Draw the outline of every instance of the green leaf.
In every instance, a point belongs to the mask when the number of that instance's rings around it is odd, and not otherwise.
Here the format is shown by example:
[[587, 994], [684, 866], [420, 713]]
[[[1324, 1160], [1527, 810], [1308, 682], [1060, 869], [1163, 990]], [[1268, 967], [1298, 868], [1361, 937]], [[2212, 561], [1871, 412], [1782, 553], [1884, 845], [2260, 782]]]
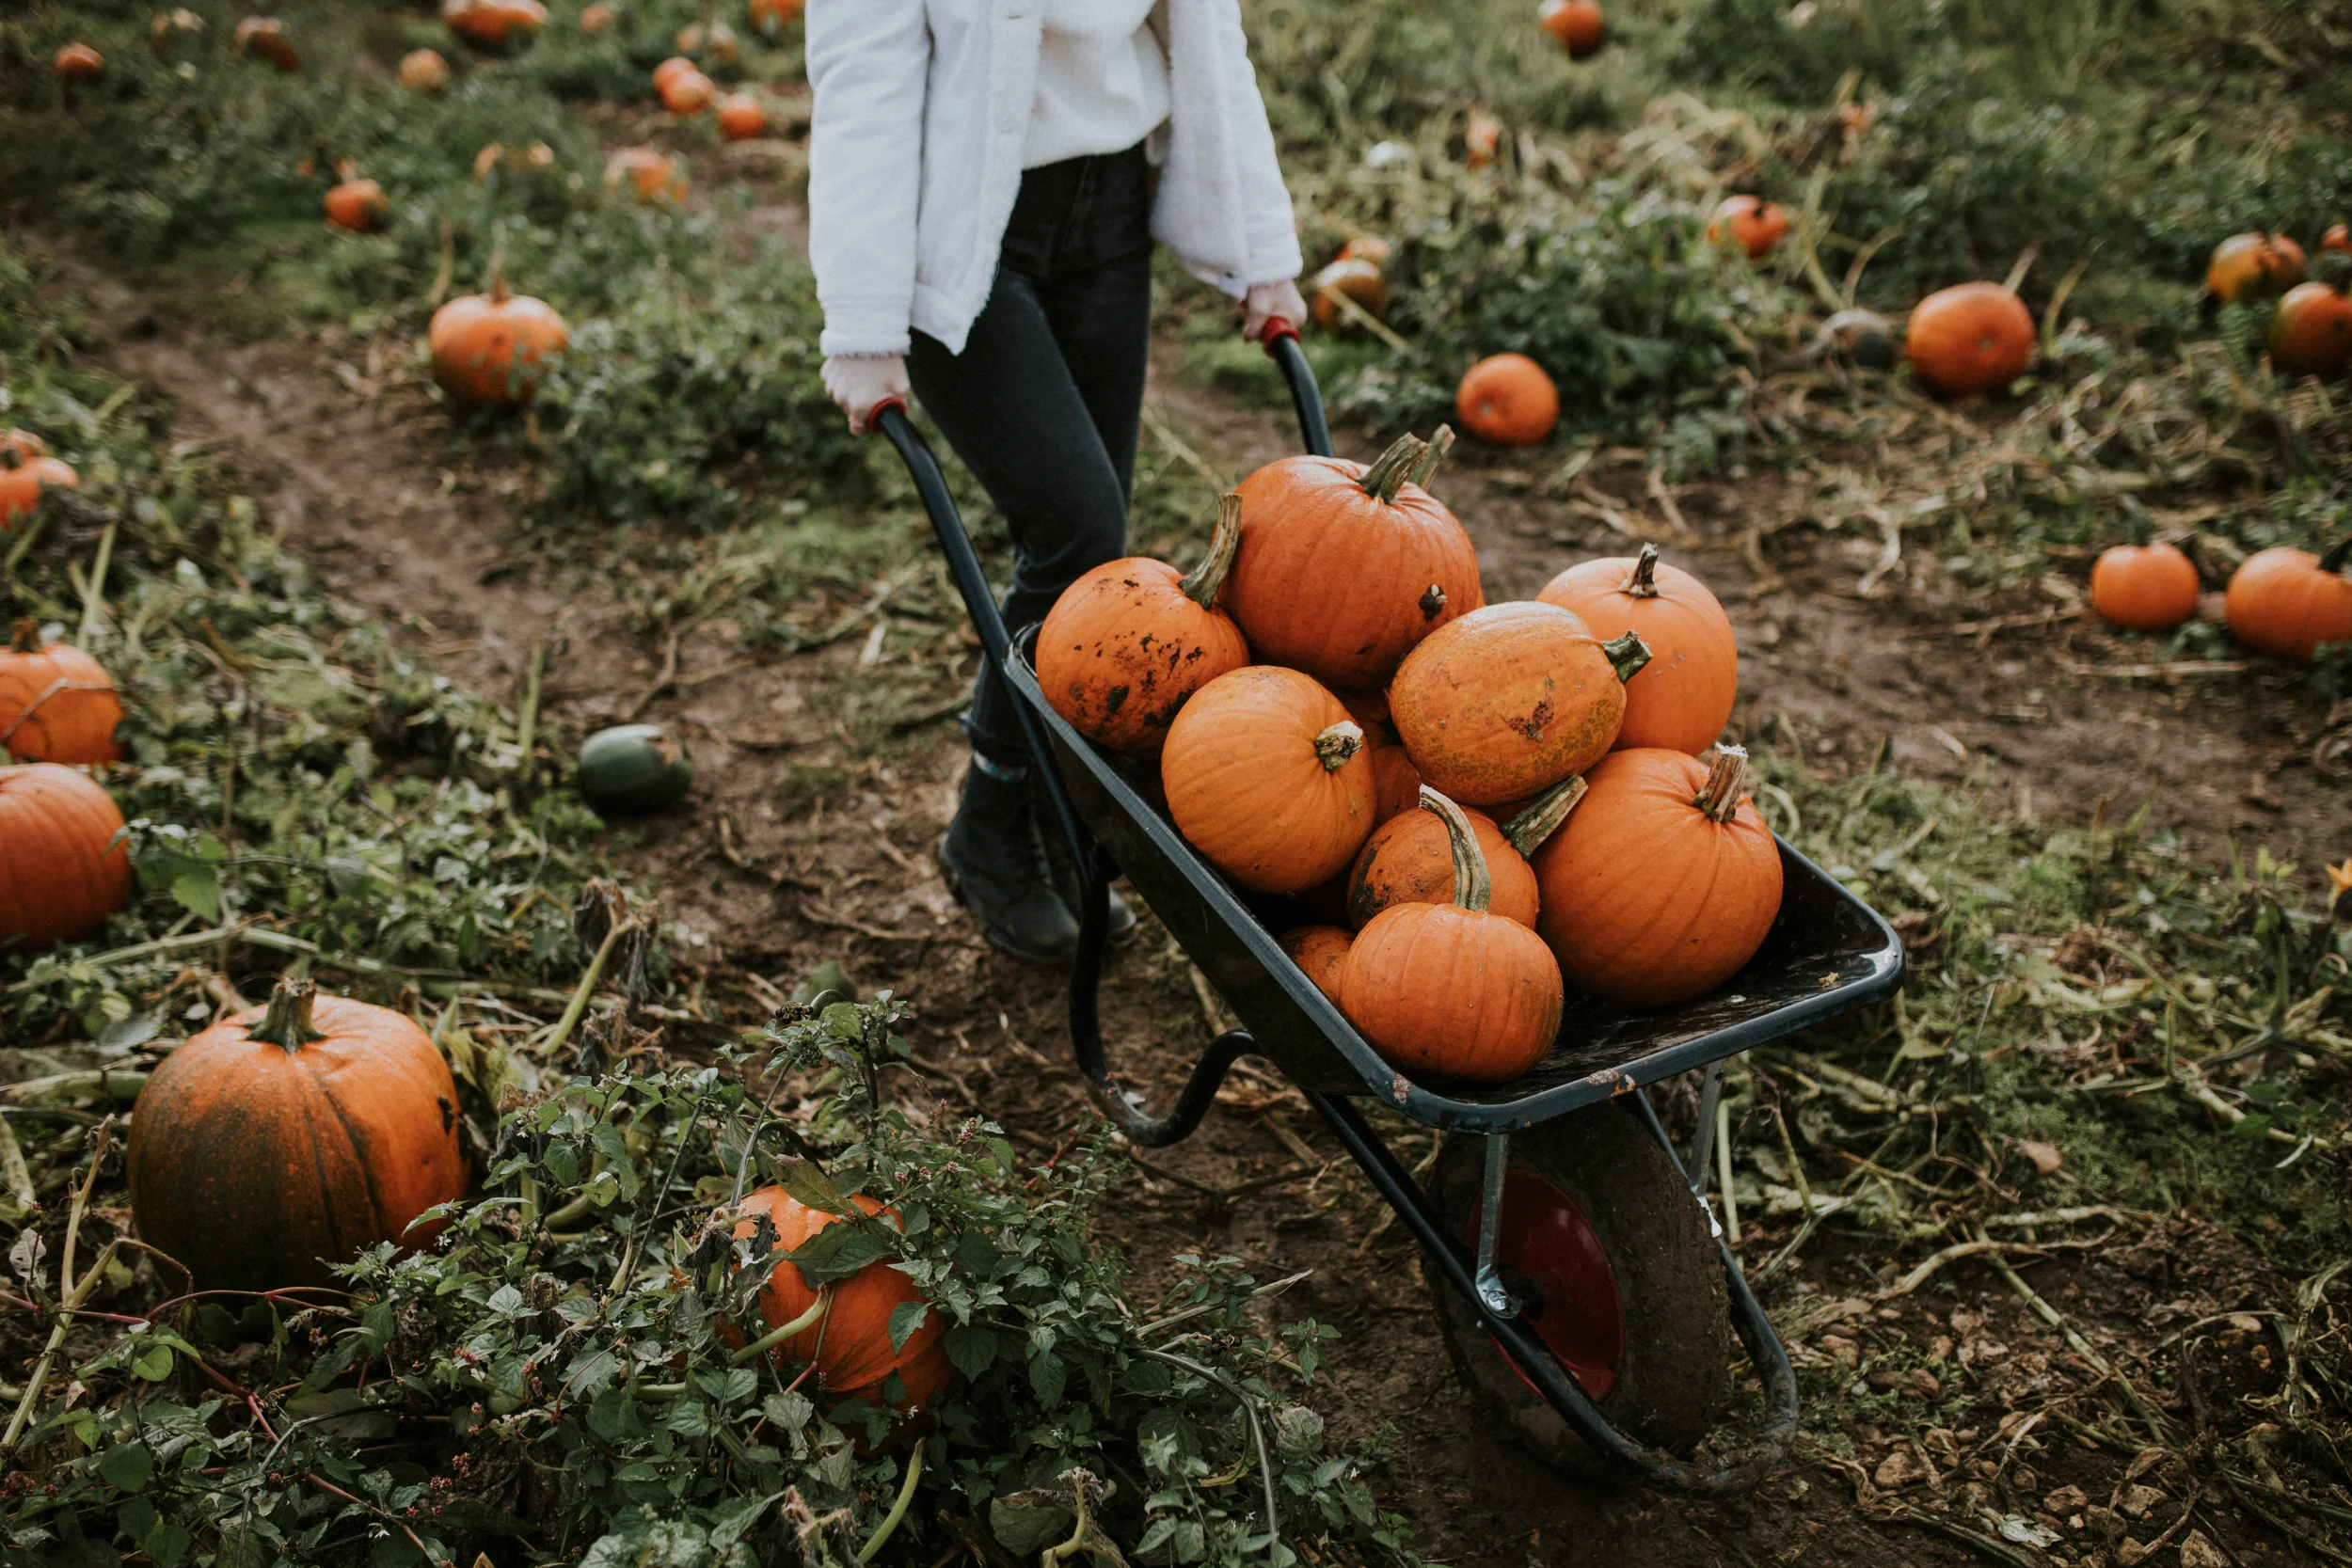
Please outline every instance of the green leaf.
[[928, 1304], [920, 1300], [900, 1303], [892, 1309], [888, 1323], [889, 1338], [894, 1354], [902, 1351], [910, 1338], [921, 1326], [929, 1310]]
[[173, 1363], [172, 1352], [168, 1345], [157, 1343], [149, 1345], [133, 1363], [132, 1370], [138, 1377], [152, 1382], [160, 1382], [169, 1375]]
[[802, 1245], [786, 1253], [812, 1287], [851, 1276], [890, 1254], [890, 1242], [876, 1230], [847, 1223], [838, 1223], [825, 1227]]
[[1066, 1372], [1060, 1360], [1054, 1354], [1047, 1353], [1033, 1355], [1028, 1362], [1029, 1380], [1033, 1390], [1041, 1403], [1050, 1410], [1061, 1402], [1066, 1382]]
[[994, 1361], [997, 1352], [997, 1337], [992, 1330], [981, 1326], [956, 1325], [949, 1328], [945, 1337], [945, 1347], [951, 1364], [968, 1380], [977, 1380]]
[[221, 917], [222, 900], [218, 870], [209, 866], [190, 866], [179, 872], [170, 883], [170, 895], [183, 908], [206, 922], [217, 922]]
[[793, 1158], [778, 1161], [775, 1180], [789, 1196], [805, 1206], [834, 1214], [846, 1214], [850, 1209], [850, 1203], [820, 1168], [807, 1160]]
[[128, 1442], [110, 1447], [100, 1457], [97, 1464], [99, 1474], [111, 1485], [123, 1492], [135, 1493], [143, 1489], [153, 1474], [153, 1455], [143, 1443]]

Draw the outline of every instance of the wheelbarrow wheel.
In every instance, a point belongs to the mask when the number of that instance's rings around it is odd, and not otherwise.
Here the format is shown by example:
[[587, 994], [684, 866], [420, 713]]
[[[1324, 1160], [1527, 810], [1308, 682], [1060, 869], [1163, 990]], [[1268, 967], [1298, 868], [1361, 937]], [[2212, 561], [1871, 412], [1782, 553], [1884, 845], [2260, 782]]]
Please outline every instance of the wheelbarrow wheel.
[[[1603, 1106], [1512, 1135], [1498, 1253], [1502, 1274], [1545, 1346], [1575, 1376], [1609, 1422], [1646, 1446], [1686, 1455], [1727, 1410], [1730, 1349], [1727, 1291], [1719, 1252], [1704, 1213], [1680, 1175], [1644, 1124], [1619, 1108]], [[1470, 1306], [1430, 1270], [1442, 1338], [1463, 1381], [1502, 1414], [1512, 1435], [1558, 1470], [1599, 1480], [1622, 1473], [1587, 1447], [1502, 1352]], [[1474, 1247], [1483, 1184], [1484, 1139], [1451, 1137], [1435, 1172], [1433, 1195], [1446, 1226]]]

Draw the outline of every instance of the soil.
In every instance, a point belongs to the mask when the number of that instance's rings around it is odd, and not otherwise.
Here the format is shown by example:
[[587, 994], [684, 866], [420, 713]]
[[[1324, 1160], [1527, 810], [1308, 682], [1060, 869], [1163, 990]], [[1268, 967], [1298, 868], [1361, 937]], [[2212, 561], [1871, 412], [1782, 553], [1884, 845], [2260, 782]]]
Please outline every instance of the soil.
[[[862, 651], [854, 637], [813, 653], [747, 657], [721, 625], [679, 642], [670, 689], [652, 695], [666, 657], [611, 582], [568, 578], [518, 528], [521, 472], [452, 458], [444, 418], [399, 348], [336, 338], [236, 344], [205, 336], [201, 309], [171, 308], [78, 262], [68, 284], [93, 301], [100, 358], [177, 401], [176, 431], [234, 473], [330, 590], [398, 624], [457, 681], [513, 704], [534, 644], [553, 643], [544, 721], [571, 737], [640, 710], [685, 735], [697, 768], [697, 792], [670, 816], [614, 834], [614, 859], [663, 905], [673, 948], [714, 1006], [751, 1022], [821, 958], [839, 958], [857, 986], [909, 997], [932, 1091], [1050, 1147], [1081, 1123], [1088, 1101], [1066, 1055], [1061, 978], [989, 951], [950, 899], [931, 859], [963, 760], [952, 723], [931, 724], [885, 762], [855, 755], [810, 695]], [[1340, 1326], [1335, 1386], [1317, 1400], [1351, 1443], [1392, 1423], [1383, 1492], [1412, 1518], [1425, 1556], [1469, 1565], [1920, 1564], [2047, 1560], [2029, 1546], [1954, 1541], [1910, 1504], [1973, 1485], [1977, 1515], [2050, 1530], [2069, 1560], [2091, 1560], [2108, 1530], [2153, 1538], [2198, 1495], [2162, 1465], [2123, 1481], [2137, 1442], [2002, 1426], [2003, 1404], [2068, 1376], [2075, 1352], [1977, 1261], [1883, 1308], [1851, 1298], [1877, 1284], [1865, 1262], [1816, 1242], [1798, 1287], [1827, 1308], [1788, 1337], [1799, 1362], [1824, 1369], [1905, 1342], [1921, 1357], [1901, 1432], [1883, 1432], [1834, 1401], [1856, 1463], [1815, 1451], [1748, 1499], [1700, 1503], [1564, 1481], [1500, 1436], [1440, 1351], [1419, 1259], [1295, 1092], [1246, 1060], [1196, 1137], [1149, 1159], [1105, 1225], [1149, 1282], [1178, 1251], [1237, 1256], [1262, 1279], [1311, 1269], [1279, 1309]], [[1853, 591], [1880, 547], [1793, 529], [1771, 539], [1767, 579], [1738, 545], [1750, 520], [1783, 516], [1793, 500], [1778, 480], [1680, 487], [1675, 551], [1722, 591], [1743, 638], [1742, 734], [1799, 745], [1809, 767], [1839, 772], [1883, 759], [1912, 774], [1957, 781], [1982, 769], [2006, 809], [2078, 821], [2157, 789], [2153, 814], [2208, 859], [2247, 830], [2315, 870], [2337, 796], [2310, 758], [2328, 715], [2269, 672], [2134, 681], [2113, 673], [2150, 655], [2075, 618], [1968, 636], [1953, 625], [2067, 608], [2054, 598], [1987, 607], [1929, 562], [1904, 561], [1879, 599]], [[2024, 1275], [2114, 1358], [2136, 1362], [2182, 1323], [2288, 1298], [2228, 1239], [2179, 1221], [2124, 1252], [2037, 1263]], [[1562, 507], [1510, 459], [1471, 454], [1442, 485], [1479, 546], [1491, 597], [1528, 595], [1567, 560], [1622, 550], [1664, 517], [1637, 464], [1597, 465], [1591, 476], [1633, 533]], [[1149, 920], [1115, 955], [1104, 985], [1105, 1027], [1123, 1078], [1166, 1097], [1211, 1031], [1167, 935]], [[1232, 400], [1178, 376], [1174, 344], [1162, 344], [1149, 396], [1157, 418], [1233, 474], [1295, 448], [1286, 413]], [[2252, 1562], [2276, 1559], [2278, 1540], [2208, 1494], [2189, 1523]], [[2204, 1376], [2261, 1387], [2260, 1336], [2239, 1335]], [[1998, 1372], [1972, 1396], [1945, 1396], [1934, 1369], [1953, 1356]], [[1391, 1125], [1408, 1162], [1430, 1152], [1424, 1133]], [[1788, 1237], [1752, 1231], [1751, 1262]], [[808, 775], [843, 779], [809, 805]]]

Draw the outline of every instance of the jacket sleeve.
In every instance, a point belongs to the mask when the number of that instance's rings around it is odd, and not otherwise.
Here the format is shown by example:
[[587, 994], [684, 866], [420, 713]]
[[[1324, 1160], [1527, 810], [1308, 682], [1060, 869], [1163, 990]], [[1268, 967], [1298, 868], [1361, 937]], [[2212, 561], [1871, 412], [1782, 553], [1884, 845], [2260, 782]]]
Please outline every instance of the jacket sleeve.
[[1222, 0], [1229, 14], [1226, 101], [1232, 119], [1232, 150], [1240, 185], [1243, 228], [1248, 255], [1243, 281], [1253, 284], [1295, 279], [1304, 271], [1293, 203], [1280, 171], [1274, 136], [1248, 48], [1238, 0]]
[[924, 0], [811, 0], [805, 11], [806, 64], [814, 94], [809, 157], [809, 251], [825, 322], [819, 347], [826, 356], [899, 354], [907, 351], [917, 266], [917, 230], [926, 91], [931, 47]]

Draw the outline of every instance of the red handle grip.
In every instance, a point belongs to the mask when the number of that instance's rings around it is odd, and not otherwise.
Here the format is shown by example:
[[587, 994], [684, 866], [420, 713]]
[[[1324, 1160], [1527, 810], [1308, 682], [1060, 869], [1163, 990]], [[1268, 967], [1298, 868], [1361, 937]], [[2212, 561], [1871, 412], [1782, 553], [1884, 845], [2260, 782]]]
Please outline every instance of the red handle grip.
[[1257, 340], [1270, 356], [1278, 341], [1286, 338], [1295, 341], [1300, 337], [1297, 325], [1288, 319], [1280, 316], [1269, 316], [1262, 326]]
[[878, 429], [880, 420], [884, 411], [895, 407], [902, 414], [909, 412], [906, 398], [895, 395], [883, 399], [875, 404], [867, 414], [865, 429], [868, 435]]

